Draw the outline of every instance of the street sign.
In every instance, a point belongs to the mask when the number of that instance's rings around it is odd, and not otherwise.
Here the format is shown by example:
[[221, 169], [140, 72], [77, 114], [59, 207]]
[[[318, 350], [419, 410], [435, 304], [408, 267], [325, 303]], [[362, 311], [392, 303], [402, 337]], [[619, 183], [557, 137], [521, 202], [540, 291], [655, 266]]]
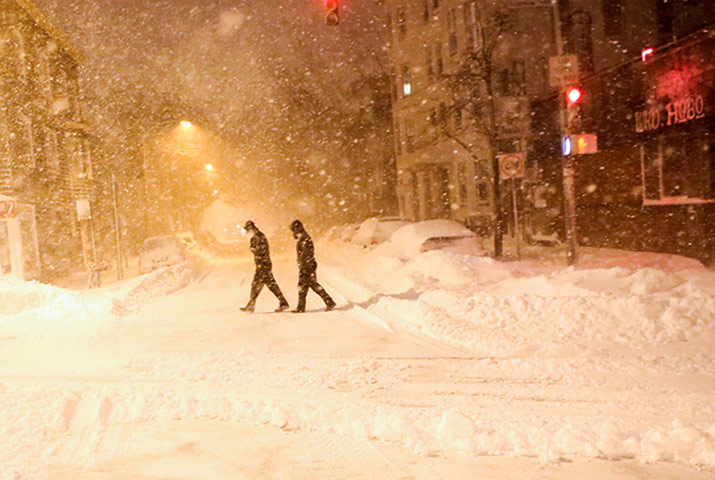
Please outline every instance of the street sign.
[[525, 155], [522, 151], [518, 153], [514, 153], [498, 155], [499, 166], [500, 170], [500, 175], [502, 179], [511, 179], [523, 177], [525, 172]]
[[597, 134], [580, 134], [575, 136], [575, 154], [593, 154], [598, 152], [597, 143]]
[[569, 55], [563, 55], [553, 56], [549, 58], [549, 77], [550, 85], [554, 87], [558, 87], [577, 84], [579, 80], [578, 56], [571, 54]]
[[597, 134], [573, 134], [571, 135], [564, 135], [562, 138], [562, 154], [565, 156], [572, 155], [593, 154], [598, 153], [597, 140]]
[[91, 213], [90, 202], [88, 198], [83, 199], [76, 199], [76, 206], [77, 210], [78, 220], [87, 220], [91, 219]]

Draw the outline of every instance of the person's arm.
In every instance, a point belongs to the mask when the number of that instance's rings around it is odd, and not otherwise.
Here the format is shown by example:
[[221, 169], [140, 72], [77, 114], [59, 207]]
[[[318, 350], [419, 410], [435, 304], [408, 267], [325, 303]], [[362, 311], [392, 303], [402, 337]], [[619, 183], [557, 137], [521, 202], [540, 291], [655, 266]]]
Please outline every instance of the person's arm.
[[309, 265], [314, 257], [314, 246], [312, 240], [309, 238], [301, 239], [300, 244], [301, 247], [299, 251], [299, 263], [305, 266]]

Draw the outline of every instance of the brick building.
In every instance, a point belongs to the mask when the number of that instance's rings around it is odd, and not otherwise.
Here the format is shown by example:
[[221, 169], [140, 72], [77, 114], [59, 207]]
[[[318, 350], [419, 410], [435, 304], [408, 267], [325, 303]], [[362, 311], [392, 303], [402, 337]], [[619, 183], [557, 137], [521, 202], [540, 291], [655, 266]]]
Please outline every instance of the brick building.
[[[715, 102], [715, 9], [709, 0], [603, 0], [596, 2], [581, 0], [560, 0], [567, 50], [579, 56], [584, 97], [582, 108], [583, 129], [598, 135], [599, 153], [577, 158], [575, 168], [578, 232], [580, 243], [587, 245], [676, 253], [698, 258], [707, 263], [715, 260], [715, 158], [713, 106]], [[549, 180], [555, 184], [560, 182], [560, 167], [548, 149], [542, 149], [537, 155]], [[552, 145], [558, 141], [555, 131], [549, 141]]]
[[[556, 2], [533, 0], [385, 0], [390, 47], [400, 212], [406, 217], [419, 220], [438, 217], [456, 219], [478, 230], [493, 224], [493, 171], [488, 161], [491, 144], [496, 153], [526, 152], [528, 172], [518, 191], [526, 239], [563, 238], [562, 187], [558, 89], [549, 86], [548, 58], [556, 53], [556, 31], [563, 35], [565, 52], [578, 55], [583, 100], [581, 107], [581, 130], [598, 135], [598, 154], [578, 156], [575, 163], [578, 237], [580, 244], [685, 254], [710, 262], [715, 258], [715, 162], [713, 143], [713, 110], [715, 9], [708, 0], [560, 0]], [[496, 133], [490, 141], [483, 125], [484, 110], [455, 108], [461, 100], [449, 84], [471, 51], [477, 51], [490, 39], [475, 19], [490, 18], [494, 11], [507, 18], [507, 27], [496, 43], [491, 71], [496, 115]], [[504, 182], [502, 204], [511, 186]]]
[[72, 267], [88, 266], [93, 259], [91, 227], [85, 208], [92, 202], [93, 180], [88, 131], [82, 120], [78, 90], [78, 73], [79, 55], [74, 48], [30, 0], [0, 0], [0, 157], [0, 192], [8, 205], [12, 205], [0, 220], [0, 258], [3, 264], [1, 273], [12, 273], [25, 278], [49, 278], [67, 273]]
[[[490, 152], [492, 147], [498, 153], [527, 152], [532, 145], [531, 101], [555, 91], [548, 85], [547, 58], [554, 53], [552, 10], [548, 3], [504, 2], [507, 8], [496, 8], [489, 2], [478, 0], [385, 0], [390, 49], [395, 143], [398, 177], [398, 197], [402, 216], [416, 220], [435, 218], [452, 218], [478, 229], [490, 230], [493, 220], [493, 172]], [[496, 141], [489, 142], [482, 122], [486, 109], [463, 99], [453, 83], [472, 52], [478, 51], [484, 38], [495, 43], [495, 48], [490, 67], [495, 111]], [[498, 15], [506, 16], [504, 30], [497, 30], [490, 25]], [[531, 168], [530, 179], [539, 173]]]

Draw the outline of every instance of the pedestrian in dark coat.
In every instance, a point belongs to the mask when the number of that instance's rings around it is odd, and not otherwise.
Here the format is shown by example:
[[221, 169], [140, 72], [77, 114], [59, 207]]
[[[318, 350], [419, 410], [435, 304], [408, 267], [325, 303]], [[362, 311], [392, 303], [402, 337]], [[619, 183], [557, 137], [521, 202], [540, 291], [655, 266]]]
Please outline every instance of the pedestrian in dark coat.
[[251, 288], [250, 299], [246, 306], [240, 310], [252, 312], [255, 310], [255, 306], [256, 300], [264, 285], [277, 297], [280, 303], [276, 311], [278, 312], [286, 310], [290, 306], [281, 291], [272, 273], [272, 264], [270, 258], [269, 245], [266, 237], [256, 226], [253, 221], [247, 221], [243, 228], [252, 235], [250, 242], [250, 249], [254, 256], [256, 266]]
[[306, 232], [302, 223], [300, 220], [295, 220], [291, 223], [290, 228], [297, 242], [297, 260], [299, 271], [299, 299], [297, 307], [293, 312], [305, 312], [307, 294], [309, 289], [313, 289], [322, 299], [325, 302], [327, 310], [331, 310], [335, 307], [336, 303], [318, 282], [316, 273], [317, 265], [314, 254], [314, 245], [310, 235]]

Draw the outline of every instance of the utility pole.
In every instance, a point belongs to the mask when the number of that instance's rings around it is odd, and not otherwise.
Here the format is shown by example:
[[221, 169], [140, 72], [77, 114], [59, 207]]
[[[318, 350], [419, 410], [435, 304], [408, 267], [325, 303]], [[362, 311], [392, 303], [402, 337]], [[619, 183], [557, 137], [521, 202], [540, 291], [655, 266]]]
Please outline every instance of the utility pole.
[[124, 279], [122, 254], [121, 247], [121, 234], [118, 211], [117, 190], [115, 173], [113, 171], [111, 176], [112, 188], [112, 192], [114, 215], [115, 231], [116, 251], [117, 273], [117, 279], [120, 280]]
[[[568, 152], [562, 152], [563, 197], [564, 203], [564, 213], [567, 242], [567, 262], [570, 266], [575, 264], [577, 260], [577, 238], [576, 225], [577, 221], [576, 210], [574, 156], [570, 147]], [[551, 0], [553, 15], [554, 34], [556, 43], [558, 57], [564, 56], [564, 45], [561, 26], [561, 21], [558, 0]], [[559, 123], [562, 140], [565, 136], [569, 138], [571, 133], [566, 118], [566, 86], [562, 81], [559, 93]]]

